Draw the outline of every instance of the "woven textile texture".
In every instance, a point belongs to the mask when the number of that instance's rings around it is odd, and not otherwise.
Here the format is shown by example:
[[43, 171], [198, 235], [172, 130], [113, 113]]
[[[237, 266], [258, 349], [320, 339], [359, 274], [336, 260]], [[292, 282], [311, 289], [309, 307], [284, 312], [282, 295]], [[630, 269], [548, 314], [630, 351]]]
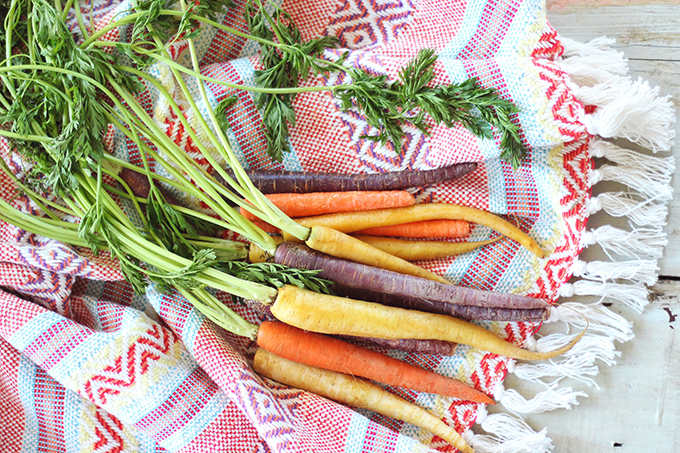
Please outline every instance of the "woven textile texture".
[[[0, 437], [3, 452], [368, 452], [455, 451], [449, 444], [423, 430], [361, 409], [353, 409], [257, 376], [250, 367], [255, 344], [216, 328], [178, 294], [161, 294], [150, 288], [145, 296], [135, 295], [113, 260], [38, 237], [3, 222], [0, 228]], [[459, 257], [418, 263], [465, 287], [525, 294], [556, 301], [563, 286], [572, 276], [589, 214], [593, 164], [589, 149], [593, 139], [582, 119], [597, 109], [577, 99], [572, 81], [560, 64], [565, 47], [547, 21], [542, 0], [285, 0], [278, 3], [298, 24], [305, 39], [323, 35], [338, 36], [341, 48], [325, 52], [330, 60], [349, 50], [347, 64], [391, 77], [422, 48], [434, 48], [438, 54], [436, 83], [459, 82], [473, 76], [521, 108], [515, 118], [530, 156], [517, 171], [499, 158], [499, 139], [478, 139], [462, 128], [435, 127], [427, 137], [413, 128], [398, 152], [361, 137], [372, 131], [359, 112], [343, 111], [327, 90], [298, 95], [294, 102], [297, 118], [283, 163], [273, 163], [266, 155], [262, 121], [251, 94], [206, 82], [213, 104], [235, 94], [239, 102], [228, 111], [229, 139], [245, 167], [365, 173], [434, 168], [457, 162], [478, 161], [479, 169], [458, 181], [413, 190], [419, 203], [438, 202], [465, 204], [504, 215], [536, 239], [549, 256], [541, 260], [508, 238]], [[388, 352], [395, 357], [464, 381], [498, 398], [511, 360], [460, 345], [453, 357]], [[249, 84], [258, 65], [258, 45], [207, 26], [196, 40], [203, 74], [216, 79]], [[392, 387], [393, 392], [431, 411], [469, 438], [482, 406]], [[141, 95], [142, 103], [175, 142], [198, 157], [194, 143], [159, 94], [152, 87]], [[483, 326], [521, 346], [541, 327], [537, 324], [488, 322]], [[111, 126], [105, 138], [109, 151], [141, 166], [137, 146]], [[95, 16], [97, 29], [126, 13], [129, 3], [99, 3]], [[29, 213], [35, 208], [15, 193], [13, 182], [5, 177], [0, 183], [0, 196]], [[186, 106], [167, 67], [158, 64], [147, 69], [174, 94], [179, 105]], [[252, 322], [262, 321], [260, 310], [234, 303], [229, 295], [218, 292], [217, 297]], [[246, 29], [241, 1], [218, 19], [236, 29]], [[190, 65], [186, 41], [177, 41], [168, 49], [178, 63]], [[347, 81], [339, 75], [308, 78], [306, 85], [336, 85]], [[2, 155], [20, 177], [23, 167], [2, 141]], [[475, 225], [468, 240], [495, 238], [491, 230]], [[130, 31], [120, 27], [107, 34], [107, 40], [125, 40]], [[186, 205], [193, 202], [182, 193], [173, 194]], [[198, 101], [196, 80], [187, 80]], [[190, 123], [200, 113], [186, 110]]]

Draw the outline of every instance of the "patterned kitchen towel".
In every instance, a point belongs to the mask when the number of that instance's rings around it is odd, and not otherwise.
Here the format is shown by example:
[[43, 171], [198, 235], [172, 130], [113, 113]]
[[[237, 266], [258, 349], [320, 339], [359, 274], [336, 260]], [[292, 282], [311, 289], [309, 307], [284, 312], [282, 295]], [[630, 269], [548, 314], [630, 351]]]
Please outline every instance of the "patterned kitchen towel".
[[[251, 93], [206, 82], [212, 105], [233, 94], [239, 101], [228, 113], [230, 140], [245, 167], [364, 173], [433, 168], [457, 162], [478, 161], [478, 170], [457, 181], [413, 190], [419, 202], [461, 203], [505, 215], [538, 241], [549, 256], [539, 259], [513, 241], [501, 240], [469, 254], [419, 263], [462, 286], [530, 295], [556, 303], [549, 323], [567, 323], [573, 330], [568, 334], [541, 335], [539, 324], [486, 322], [482, 325], [518, 345], [544, 351], [567, 342], [586, 325], [579, 313], [587, 316], [591, 327], [576, 347], [560, 358], [543, 363], [524, 363], [460, 345], [453, 357], [388, 352], [395, 357], [466, 382], [495, 397], [501, 409], [489, 414], [483, 405], [397, 388], [388, 389], [433, 413], [460, 432], [478, 452], [544, 452], [553, 449], [546, 428], [537, 432], [522, 421], [521, 414], [571, 407], [584, 395], [561, 382], [566, 376], [595, 384], [598, 365], [615, 363], [615, 343], [632, 339], [631, 324], [601, 304], [606, 299], [642, 311], [666, 240], [662, 231], [671, 194], [672, 159], [636, 152], [608, 141], [618, 137], [658, 153], [670, 150], [674, 118], [669, 99], [643, 81], [629, 78], [625, 61], [604, 38], [583, 44], [560, 38], [547, 21], [541, 0], [318, 0], [277, 0], [276, 5], [289, 12], [306, 39], [322, 35], [337, 36], [341, 47], [325, 52], [331, 60], [348, 51], [347, 64], [391, 77], [424, 47], [437, 50], [436, 83], [457, 82], [474, 77], [521, 107], [514, 120], [521, 126], [521, 137], [530, 154], [517, 170], [499, 158], [499, 139], [478, 139], [462, 128], [435, 127], [428, 136], [412, 128], [399, 152], [363, 137], [372, 130], [359, 112], [345, 111], [326, 90], [301, 94], [293, 100], [297, 118], [289, 140], [290, 151], [279, 164], [268, 159], [261, 117]], [[255, 344], [217, 328], [178, 294], [161, 294], [151, 287], [145, 296], [136, 296], [112, 259], [40, 237], [1, 221], [0, 228], [0, 440], [3, 452], [371, 452], [454, 451], [453, 447], [424, 430], [362, 409], [350, 408], [258, 376], [250, 367]], [[203, 76], [252, 85], [260, 48], [252, 42], [208, 25], [196, 39]], [[173, 140], [191, 154], [197, 148], [165, 101], [152, 86], [141, 95], [142, 103]], [[80, 5], [83, 15], [93, 18], [97, 30], [124, 16], [131, 3], [112, 1]], [[136, 164], [142, 163], [136, 145], [111, 126], [104, 140], [111, 152]], [[545, 390], [528, 398], [502, 385], [507, 373], [545, 384]], [[16, 193], [14, 180], [3, 174], [0, 189], [1, 198], [27, 212], [37, 212], [35, 206]], [[630, 219], [630, 231], [607, 226], [587, 230], [588, 218], [597, 213]], [[168, 67], [156, 64], [147, 69], [187, 107]], [[217, 20], [236, 29], [245, 29], [243, 2], [239, 1]], [[225, 293], [215, 295], [251, 322], [260, 322], [262, 314], [254, 307], [236, 303]], [[597, 243], [612, 257], [610, 261], [586, 262], [578, 258], [583, 249]], [[179, 64], [190, 65], [186, 40], [170, 45], [169, 52]], [[2, 155], [19, 178], [26, 167], [2, 141]], [[347, 81], [343, 75], [311, 77], [304, 84], [332, 86]], [[623, 189], [593, 196], [592, 188], [599, 181], [616, 181]], [[123, 26], [106, 33], [106, 39], [125, 41], [131, 30]], [[494, 236], [488, 228], [476, 226], [468, 240], [483, 240]], [[573, 295], [599, 296], [601, 302], [586, 304], [566, 301]], [[204, 107], [199, 101], [199, 112], [185, 111], [191, 123]], [[191, 91], [198, 94], [197, 80], [186, 78]], [[174, 193], [182, 203], [192, 204], [185, 194]]]

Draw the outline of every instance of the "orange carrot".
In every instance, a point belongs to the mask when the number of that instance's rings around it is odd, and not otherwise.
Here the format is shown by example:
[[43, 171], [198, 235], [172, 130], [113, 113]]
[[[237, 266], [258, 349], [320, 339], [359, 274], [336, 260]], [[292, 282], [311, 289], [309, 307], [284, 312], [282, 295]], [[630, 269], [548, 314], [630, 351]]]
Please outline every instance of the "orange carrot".
[[382, 383], [440, 395], [453, 397], [469, 401], [488, 404], [496, 404], [493, 400], [480, 391], [468, 386], [461, 382], [409, 364], [388, 356], [336, 338], [303, 330], [281, 322], [265, 321], [260, 325], [257, 338], [257, 345], [272, 353], [289, 360], [325, 369], [371, 379]]
[[[279, 193], [265, 195], [273, 204], [290, 217], [303, 217], [320, 215], [332, 213], [345, 212], [365, 211], [377, 209], [411, 206], [415, 204], [415, 197], [407, 191], [397, 190], [399, 191], [384, 191], [362, 192], [357, 191], [343, 192], [291, 193]], [[242, 207], [241, 214], [249, 220], [254, 220], [258, 218]]]
[[265, 232], [271, 234], [279, 234], [280, 230], [276, 227], [266, 222], [259, 220], [253, 220], [253, 224], [254, 224], [260, 228]]
[[458, 238], [466, 236], [470, 233], [470, 227], [469, 222], [462, 220], [439, 219], [414, 222], [378, 227], [357, 231], [356, 234], [375, 236], [401, 237], [416, 238]]

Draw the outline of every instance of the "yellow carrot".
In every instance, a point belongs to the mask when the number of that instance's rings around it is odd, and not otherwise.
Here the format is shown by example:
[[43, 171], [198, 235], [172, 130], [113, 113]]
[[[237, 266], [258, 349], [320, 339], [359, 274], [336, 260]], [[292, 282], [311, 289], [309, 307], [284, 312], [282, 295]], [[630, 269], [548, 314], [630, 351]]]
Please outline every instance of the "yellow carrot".
[[464, 242], [422, 241], [416, 241], [404, 239], [380, 237], [376, 236], [352, 234], [352, 236], [392, 255], [408, 261], [413, 261], [440, 258], [466, 253], [483, 246], [490, 244], [499, 240], [502, 236], [486, 241]]
[[394, 256], [348, 235], [323, 226], [312, 226], [309, 238], [305, 241], [306, 245], [313, 249], [326, 254], [360, 263], [398, 272], [404, 274], [416, 276], [444, 283], [450, 283], [446, 279], [421, 267]]
[[319, 395], [351, 406], [368, 409], [375, 412], [422, 428], [440, 437], [464, 453], [474, 453], [474, 451], [457, 432], [442, 421], [422, 408], [411, 403], [377, 386], [357, 377], [302, 364], [279, 357], [262, 349], [258, 349], [254, 357], [253, 368], [257, 373], [284, 384], [314, 393]]
[[364, 212], [341, 213], [297, 219], [302, 226], [323, 225], [347, 233], [351, 233], [369, 228], [427, 220], [444, 219], [458, 219], [486, 226], [518, 242], [540, 258], [545, 256], [544, 252], [536, 241], [516, 226], [495, 214], [475, 208], [452, 204], [428, 203], [408, 207], [376, 210]]
[[471, 346], [489, 352], [521, 360], [540, 360], [552, 358], [565, 353], [579, 340], [583, 333], [566, 346], [547, 352], [538, 352], [526, 350], [508, 342], [480, 326], [450, 316], [394, 307], [342, 297], [323, 295], [288, 285], [279, 288], [277, 297], [271, 307], [272, 314], [279, 320], [299, 328], [320, 333], [391, 339], [431, 339], [448, 341]]

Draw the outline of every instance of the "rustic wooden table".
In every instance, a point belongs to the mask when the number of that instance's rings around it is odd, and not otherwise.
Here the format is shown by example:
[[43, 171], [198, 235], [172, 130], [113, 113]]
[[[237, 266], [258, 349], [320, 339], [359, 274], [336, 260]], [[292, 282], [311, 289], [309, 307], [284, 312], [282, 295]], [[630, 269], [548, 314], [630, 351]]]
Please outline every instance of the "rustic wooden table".
[[[610, 452], [623, 453], [643, 452], [670, 453], [680, 452], [680, 339], [677, 334], [680, 329], [680, 188], [680, 177], [673, 180], [674, 196], [666, 228], [669, 242], [660, 265], [660, 279], [653, 289], [649, 305], [641, 315], [626, 307], [613, 304], [611, 308], [633, 322], [635, 339], [619, 346], [622, 354], [614, 367], [601, 366], [596, 381], [601, 388], [597, 389], [575, 382], [569, 384], [588, 393], [589, 397], [580, 400], [580, 404], [572, 409], [527, 416], [527, 421], [536, 431], [546, 426], [557, 452], [592, 453]], [[547, 0], [548, 19], [560, 35], [582, 42], [604, 36], [616, 39], [615, 49], [623, 53], [628, 60], [631, 77], [639, 76], [660, 87], [661, 94], [672, 96], [675, 107], [680, 113], [680, 0]], [[680, 134], [672, 151], [678, 165], [680, 161]], [[603, 252], [588, 249], [589, 259], [595, 259]]]

